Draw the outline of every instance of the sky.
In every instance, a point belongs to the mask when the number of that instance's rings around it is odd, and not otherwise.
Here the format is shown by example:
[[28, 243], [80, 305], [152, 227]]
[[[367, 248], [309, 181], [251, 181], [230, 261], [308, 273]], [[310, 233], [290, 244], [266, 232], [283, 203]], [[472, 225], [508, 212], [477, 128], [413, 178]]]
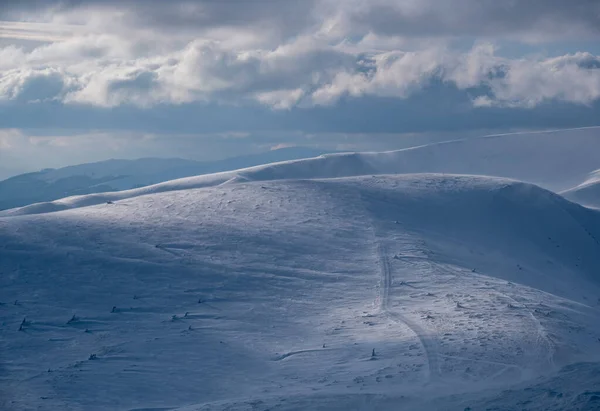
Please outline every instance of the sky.
[[209, 160], [289, 146], [312, 146], [335, 150], [384, 150], [432, 140], [516, 130], [569, 128], [598, 125], [600, 117], [600, 2], [596, 0], [355, 0], [0, 0], [0, 177], [19, 172], [113, 158], [160, 156]]

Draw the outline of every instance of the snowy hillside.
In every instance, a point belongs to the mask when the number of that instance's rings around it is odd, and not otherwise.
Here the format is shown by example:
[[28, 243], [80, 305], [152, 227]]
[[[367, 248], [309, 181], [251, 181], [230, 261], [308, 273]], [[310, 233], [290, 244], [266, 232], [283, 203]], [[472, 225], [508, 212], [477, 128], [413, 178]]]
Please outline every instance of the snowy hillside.
[[[600, 167], [600, 138], [597, 130], [574, 130], [569, 131], [491, 136], [437, 143], [401, 150], [377, 153], [340, 153], [323, 155], [315, 158], [278, 162], [227, 172], [202, 175], [162, 183], [142, 188], [114, 193], [103, 193], [90, 196], [74, 197], [25, 207], [0, 213], [6, 215], [28, 214], [61, 210], [76, 207], [91, 205], [152, 193], [197, 188], [247, 181], [268, 181], [280, 179], [302, 179], [329, 178], [382, 174], [441, 173], [496, 176], [516, 179], [533, 183], [556, 192], [567, 191], [590, 181], [590, 175]], [[578, 197], [572, 196], [573, 200], [578, 201]]]
[[34, 203], [57, 200], [69, 196], [118, 191], [136, 188], [184, 177], [248, 167], [273, 162], [317, 156], [327, 151], [301, 147], [291, 147], [262, 153], [235, 157], [217, 161], [203, 162], [181, 159], [153, 158], [145, 158], [134, 160], [112, 160], [83, 164], [56, 169], [47, 169], [39, 172], [22, 174], [0, 182], [0, 210], [23, 206]]
[[134, 188], [195, 174], [201, 173], [200, 163], [181, 159], [160, 159], [121, 160], [110, 160], [97, 163], [84, 164], [57, 169], [48, 169], [38, 172], [19, 175], [0, 182], [0, 210], [44, 201], [50, 201], [69, 196]]
[[571, 189], [561, 192], [562, 195], [571, 200], [592, 207], [600, 208], [600, 169], [593, 172], [588, 179], [581, 184]]
[[[385, 410], [524, 409], [597, 409], [600, 394], [600, 213], [575, 204], [539, 187], [501, 178], [433, 174], [331, 177], [416, 167], [406, 152], [326, 157], [176, 181], [129, 192], [80, 197], [53, 204], [73, 208], [56, 213], [0, 217], [0, 409], [97, 410]], [[426, 156], [435, 156], [439, 147], [422, 149]]]

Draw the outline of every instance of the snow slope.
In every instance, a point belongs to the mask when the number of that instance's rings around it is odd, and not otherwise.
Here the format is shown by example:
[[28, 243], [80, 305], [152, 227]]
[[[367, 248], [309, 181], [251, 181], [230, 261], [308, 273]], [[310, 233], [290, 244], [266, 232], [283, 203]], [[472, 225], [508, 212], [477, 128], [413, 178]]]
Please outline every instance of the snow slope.
[[46, 203], [37, 204], [3, 213], [9, 215], [47, 212], [102, 203], [152, 193], [212, 186], [230, 182], [287, 179], [329, 178], [376, 174], [442, 173], [497, 176], [530, 182], [556, 192], [566, 191], [580, 185], [587, 180], [592, 172], [600, 167], [600, 140], [597, 129], [523, 134], [515, 134], [481, 137], [433, 144], [389, 152], [327, 154], [316, 158], [288, 161], [251, 167], [234, 171], [191, 177], [118, 193], [104, 193], [91, 196], [74, 197]]
[[561, 192], [561, 195], [573, 201], [592, 207], [600, 208], [600, 169], [593, 172], [589, 177], [589, 178], [579, 185], [568, 190]]
[[382, 410], [521, 409], [532, 400], [530, 409], [597, 409], [600, 378], [600, 214], [533, 185], [500, 178], [431, 174], [289, 180], [293, 177], [345, 175], [348, 157], [366, 173], [375, 161], [393, 154], [323, 158], [177, 181], [127, 193], [112, 193], [115, 203], [81, 207], [98, 201], [98, 195], [68, 200], [74, 208], [53, 213], [0, 217], [0, 409], [97, 410]]

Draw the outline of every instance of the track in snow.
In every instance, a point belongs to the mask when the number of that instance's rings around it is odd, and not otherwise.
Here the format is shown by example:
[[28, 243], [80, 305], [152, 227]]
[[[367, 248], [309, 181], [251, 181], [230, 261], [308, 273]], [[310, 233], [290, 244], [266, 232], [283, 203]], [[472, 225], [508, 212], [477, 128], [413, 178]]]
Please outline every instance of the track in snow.
[[380, 240], [377, 248], [377, 252], [380, 264], [382, 280], [380, 308], [382, 312], [392, 320], [405, 325], [419, 338], [420, 342], [424, 349], [428, 366], [428, 377], [430, 382], [434, 382], [440, 378], [441, 370], [439, 362], [439, 355], [435, 338], [432, 334], [422, 328], [419, 324], [403, 315], [390, 309], [389, 295], [392, 285], [392, 272], [388, 256], [387, 250]]

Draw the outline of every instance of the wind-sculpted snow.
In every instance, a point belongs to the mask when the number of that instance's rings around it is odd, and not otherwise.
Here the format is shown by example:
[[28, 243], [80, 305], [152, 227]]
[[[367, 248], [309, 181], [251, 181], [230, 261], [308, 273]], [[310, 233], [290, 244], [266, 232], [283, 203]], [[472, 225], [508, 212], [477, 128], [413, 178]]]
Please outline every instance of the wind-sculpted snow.
[[424, 173], [445, 173], [494, 176], [511, 178], [533, 183], [556, 192], [568, 190], [581, 184], [600, 166], [600, 140], [594, 132], [584, 132], [580, 130], [568, 132], [504, 135], [451, 141], [388, 152], [328, 154], [313, 158], [280, 162], [226, 172], [189, 177], [132, 190], [72, 197], [50, 202], [41, 203], [1, 212], [0, 216], [45, 213], [124, 199], [152, 193], [208, 187], [226, 183], [231, 184], [241, 182], [345, 177], [367, 175]]
[[600, 208], [600, 170], [597, 170], [592, 173], [588, 179], [581, 184], [571, 189], [561, 192], [561, 195], [571, 200], [590, 207]]
[[[600, 213], [580, 206], [536, 186], [500, 178], [428, 174], [301, 180], [279, 179], [279, 165], [178, 181], [103, 199], [99, 204], [51, 213], [3, 217], [0, 226], [0, 409], [101, 410], [179, 409], [186, 410], [319, 409], [323, 410], [482, 409], [521, 409], [531, 400], [538, 409], [594, 409], [600, 378]], [[328, 173], [299, 161], [297, 177]]]

